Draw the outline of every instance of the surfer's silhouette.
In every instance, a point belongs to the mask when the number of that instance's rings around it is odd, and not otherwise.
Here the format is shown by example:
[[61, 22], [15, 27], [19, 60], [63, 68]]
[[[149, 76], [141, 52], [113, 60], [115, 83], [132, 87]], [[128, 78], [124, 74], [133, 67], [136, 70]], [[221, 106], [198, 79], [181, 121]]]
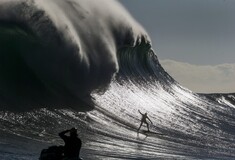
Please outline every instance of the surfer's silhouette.
[[[77, 133], [77, 129], [73, 128], [72, 129], [63, 131], [64, 132], [59, 133], [59, 136], [63, 139], [65, 143], [64, 150], [64, 157], [66, 157], [66, 159], [71, 160], [80, 160], [79, 153], [80, 155], [80, 151], [82, 144], [80, 137], [79, 139]], [[67, 136], [66, 133], [70, 133], [70, 136]]]
[[139, 131], [141, 127], [143, 124], [144, 122], [147, 126], [148, 132], [150, 132], [149, 127], [149, 123], [147, 122], [147, 118], [151, 123], [152, 124], [153, 124], [149, 117], [147, 116], [147, 112], [144, 114], [140, 112], [140, 110], [137, 111], [142, 115], [142, 116], [140, 125], [137, 131]]

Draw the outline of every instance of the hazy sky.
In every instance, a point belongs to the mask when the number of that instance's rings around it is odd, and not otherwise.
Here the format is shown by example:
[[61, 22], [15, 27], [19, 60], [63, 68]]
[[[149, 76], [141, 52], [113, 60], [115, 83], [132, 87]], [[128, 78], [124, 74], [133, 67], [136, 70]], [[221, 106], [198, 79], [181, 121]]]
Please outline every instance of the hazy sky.
[[156, 52], [161, 63], [168, 73], [184, 86], [196, 92], [202, 92], [206, 93], [213, 92], [235, 92], [235, 0], [120, 0], [120, 1], [132, 15], [146, 30], [149, 34], [152, 40], [153, 47]]

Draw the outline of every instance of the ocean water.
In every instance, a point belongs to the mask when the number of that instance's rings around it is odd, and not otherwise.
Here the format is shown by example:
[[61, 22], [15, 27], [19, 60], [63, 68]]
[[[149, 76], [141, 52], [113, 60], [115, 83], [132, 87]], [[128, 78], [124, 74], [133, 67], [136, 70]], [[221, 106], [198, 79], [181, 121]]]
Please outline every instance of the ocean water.
[[[103, 0], [92, 1], [72, 0], [68, 1], [60, 0], [43, 1], [23, 0], [0, 0], [0, 101], [1, 105], [0, 118], [0, 159], [7, 160], [35, 160], [39, 158], [41, 150], [53, 145], [63, 145], [63, 141], [59, 138], [58, 133], [72, 127], [78, 128], [78, 134], [83, 143], [80, 157], [91, 160], [129, 159], [235, 159], [235, 94], [197, 94], [183, 87], [170, 76], [162, 67], [158, 60], [157, 55], [152, 48], [150, 37], [146, 32], [128, 13], [117, 1]], [[140, 133], [136, 133], [142, 116], [137, 111], [147, 112], [153, 123], [150, 126], [151, 134], [143, 133], [147, 128], [143, 125]]]

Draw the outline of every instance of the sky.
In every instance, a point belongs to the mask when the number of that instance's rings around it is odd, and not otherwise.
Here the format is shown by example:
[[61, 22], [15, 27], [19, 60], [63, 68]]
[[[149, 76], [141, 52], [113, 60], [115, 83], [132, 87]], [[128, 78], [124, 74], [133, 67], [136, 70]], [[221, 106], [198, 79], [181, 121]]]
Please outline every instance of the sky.
[[119, 0], [131, 14], [147, 31], [152, 41], [152, 45], [164, 69], [177, 81], [183, 86], [195, 92], [202, 93], [228, 93], [235, 92], [235, 10], [235, 0]]

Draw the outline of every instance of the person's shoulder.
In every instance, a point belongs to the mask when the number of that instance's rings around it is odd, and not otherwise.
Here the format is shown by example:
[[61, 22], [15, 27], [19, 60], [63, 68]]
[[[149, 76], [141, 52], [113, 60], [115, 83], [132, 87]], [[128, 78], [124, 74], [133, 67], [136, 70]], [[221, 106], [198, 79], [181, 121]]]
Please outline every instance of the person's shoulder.
[[78, 142], [82, 142], [80, 138], [78, 137], [76, 137], [76, 141]]

